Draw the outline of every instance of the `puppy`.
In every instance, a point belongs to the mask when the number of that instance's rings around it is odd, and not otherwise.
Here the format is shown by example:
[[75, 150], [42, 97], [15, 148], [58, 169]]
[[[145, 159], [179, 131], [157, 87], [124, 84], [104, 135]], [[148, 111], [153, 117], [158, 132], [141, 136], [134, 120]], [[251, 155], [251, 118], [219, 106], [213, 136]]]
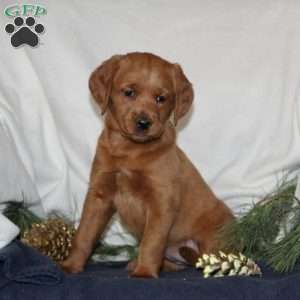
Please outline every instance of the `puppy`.
[[160, 270], [176, 270], [180, 268], [178, 261], [187, 262], [189, 251], [182, 251], [187, 257], [183, 258], [179, 249], [192, 249], [191, 261], [204, 252], [214, 252], [218, 250], [216, 235], [219, 228], [233, 218], [230, 209], [213, 194], [196, 169], [176, 143], [175, 127], [170, 120], [172, 112], [174, 116], [174, 124], [188, 112], [193, 100], [193, 88], [178, 64], [173, 64], [159, 57], [149, 53], [131, 53], [114, 56], [104, 62], [92, 74], [89, 81], [89, 88], [95, 100], [106, 115], [104, 129], [99, 139], [90, 177], [90, 182], [79, 227], [74, 238], [71, 252], [69, 258], [61, 264], [66, 271], [73, 273], [82, 271], [95, 243], [100, 237], [114, 213], [118, 212], [123, 223], [139, 240], [139, 252], [137, 260], [128, 264], [133, 277], [158, 277]]

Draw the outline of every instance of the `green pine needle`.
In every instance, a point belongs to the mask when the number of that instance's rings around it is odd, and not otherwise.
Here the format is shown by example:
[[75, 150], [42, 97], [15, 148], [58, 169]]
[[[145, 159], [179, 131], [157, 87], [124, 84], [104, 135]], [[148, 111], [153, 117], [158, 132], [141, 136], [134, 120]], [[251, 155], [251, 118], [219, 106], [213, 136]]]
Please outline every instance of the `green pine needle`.
[[276, 271], [281, 273], [288, 272], [292, 271], [296, 263], [300, 256], [300, 224], [299, 224], [292, 230], [280, 241], [267, 250], [265, 257], [268, 264]]

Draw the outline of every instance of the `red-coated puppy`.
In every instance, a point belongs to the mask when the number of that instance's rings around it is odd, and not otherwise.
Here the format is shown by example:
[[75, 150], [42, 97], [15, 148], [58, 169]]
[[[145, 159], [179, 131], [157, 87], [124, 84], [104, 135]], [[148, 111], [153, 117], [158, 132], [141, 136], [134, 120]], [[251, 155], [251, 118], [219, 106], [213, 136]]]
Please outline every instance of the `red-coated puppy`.
[[173, 259], [181, 260], [178, 249], [183, 246], [192, 247], [198, 254], [217, 251], [219, 246], [216, 240], [216, 233], [223, 224], [232, 220], [233, 216], [229, 208], [215, 196], [196, 169], [176, 143], [176, 132], [170, 118], [173, 112], [175, 123], [187, 113], [193, 101], [193, 88], [178, 64], [173, 64], [157, 56], [147, 53], [131, 53], [114, 56], [102, 63], [91, 75], [89, 85], [92, 95], [106, 116], [104, 129], [99, 139], [90, 177], [90, 183], [84, 206], [81, 221], [74, 239], [70, 256], [61, 266], [67, 271], [74, 273], [82, 271], [95, 243], [100, 237], [113, 214], [117, 212], [125, 226], [136, 236], [139, 242], [139, 254], [137, 260], [128, 264], [133, 277], [158, 277], [160, 269], [175, 270], [179, 268]]

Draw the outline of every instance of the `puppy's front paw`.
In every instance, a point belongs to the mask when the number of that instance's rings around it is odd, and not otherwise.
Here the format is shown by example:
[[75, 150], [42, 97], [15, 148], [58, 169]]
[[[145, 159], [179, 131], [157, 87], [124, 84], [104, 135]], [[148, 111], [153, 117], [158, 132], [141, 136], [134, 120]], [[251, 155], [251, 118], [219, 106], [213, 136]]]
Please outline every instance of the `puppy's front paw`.
[[79, 262], [71, 258], [68, 258], [67, 260], [60, 262], [59, 263], [60, 266], [65, 272], [73, 274], [79, 273], [83, 271], [83, 265]]
[[139, 265], [137, 265], [134, 270], [130, 275], [131, 277], [144, 278], [158, 278], [158, 272], [151, 268], [145, 266]]

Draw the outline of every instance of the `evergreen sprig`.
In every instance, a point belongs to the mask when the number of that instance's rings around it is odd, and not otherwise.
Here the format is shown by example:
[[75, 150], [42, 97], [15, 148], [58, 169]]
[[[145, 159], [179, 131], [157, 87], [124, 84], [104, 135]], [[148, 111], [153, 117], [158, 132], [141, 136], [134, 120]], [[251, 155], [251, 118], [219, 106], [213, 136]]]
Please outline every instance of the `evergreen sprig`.
[[[236, 251], [244, 253], [247, 256], [257, 260], [262, 260], [266, 262], [275, 270], [281, 272], [286, 272], [292, 270], [300, 255], [300, 204], [295, 195], [296, 186], [295, 181], [288, 181], [279, 186], [276, 192], [266, 197], [259, 202], [244, 216], [224, 226], [221, 230], [218, 238], [222, 241], [223, 249], [227, 251]], [[278, 241], [280, 235], [283, 237]]]
[[15, 201], [13, 200], [9, 200], [8, 202], [7, 200], [7, 205], [3, 212], [4, 217], [5, 216], [12, 222], [19, 227], [20, 231], [20, 236], [21, 234], [22, 236], [25, 231], [30, 229], [33, 223], [38, 223], [42, 221], [42, 219], [32, 212], [28, 208], [25, 204], [25, 200], [20, 202]]

